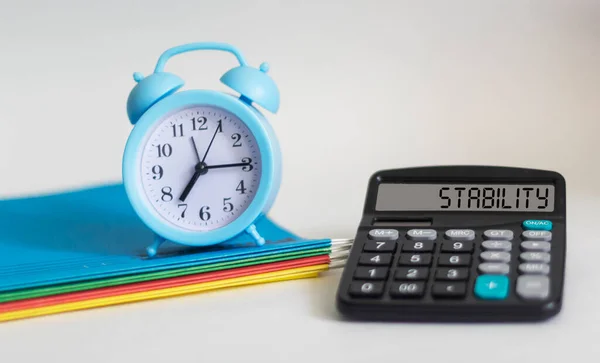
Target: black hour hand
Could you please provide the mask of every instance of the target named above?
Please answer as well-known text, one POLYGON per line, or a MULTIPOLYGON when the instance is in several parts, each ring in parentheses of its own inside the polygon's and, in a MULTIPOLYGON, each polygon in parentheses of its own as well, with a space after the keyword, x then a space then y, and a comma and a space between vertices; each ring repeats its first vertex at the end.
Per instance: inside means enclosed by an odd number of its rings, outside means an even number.
POLYGON ((190 180, 184 189, 180 197, 179 198, 180 201, 184 202, 194 186, 200 176, 207 173, 208 169, 205 163, 201 162, 199 162, 195 167, 195 171, 190 180))
POLYGON ((183 191, 180 197, 179 198, 180 201, 184 202, 191 191, 196 182, 201 174, 200 172, 196 171, 193 175, 191 179, 186 186, 183 191))

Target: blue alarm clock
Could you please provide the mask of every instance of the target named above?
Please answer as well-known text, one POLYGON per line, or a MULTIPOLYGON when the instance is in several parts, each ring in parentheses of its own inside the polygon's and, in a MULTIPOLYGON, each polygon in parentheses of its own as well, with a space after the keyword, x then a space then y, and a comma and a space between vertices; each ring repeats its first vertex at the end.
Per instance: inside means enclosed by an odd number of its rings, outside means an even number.
POLYGON ((269 211, 279 190, 281 179, 281 156, 278 141, 270 124, 255 104, 274 114, 278 111, 280 100, 279 91, 274 81, 267 74, 269 66, 264 62, 257 68, 249 66, 239 51, 229 44, 202 42, 181 45, 168 49, 159 58, 153 74, 146 77, 136 72, 133 79, 138 82, 128 96, 127 111, 130 122, 134 125, 125 146, 122 169, 125 189, 133 208, 145 225, 155 233, 155 240, 147 249, 148 256, 155 256, 160 245, 166 240, 187 246, 206 246, 218 244, 244 233, 249 234, 258 246, 266 242, 255 226, 254 222, 269 211), (239 65, 225 73, 219 80, 238 94, 231 94, 213 90, 197 89, 181 91, 184 81, 176 75, 164 71, 165 63, 174 55, 197 50, 227 51, 237 58, 239 65))

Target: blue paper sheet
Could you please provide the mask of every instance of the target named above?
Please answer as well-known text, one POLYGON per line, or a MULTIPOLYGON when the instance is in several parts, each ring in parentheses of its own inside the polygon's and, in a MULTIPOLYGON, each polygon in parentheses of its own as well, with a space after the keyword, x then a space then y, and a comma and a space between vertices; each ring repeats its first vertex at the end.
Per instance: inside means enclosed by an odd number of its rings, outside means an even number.
POLYGON ((127 198, 122 184, 111 184, 55 194, 4 200, 0 201, 0 292, 131 274, 185 267, 281 253, 330 246, 330 239, 309 240, 299 237, 279 226, 265 216, 255 224, 267 241, 264 246, 256 246, 250 237, 245 234, 218 246, 192 248, 167 242, 160 247, 157 257, 148 258, 145 249, 153 241, 153 234, 141 221, 134 212, 127 198))

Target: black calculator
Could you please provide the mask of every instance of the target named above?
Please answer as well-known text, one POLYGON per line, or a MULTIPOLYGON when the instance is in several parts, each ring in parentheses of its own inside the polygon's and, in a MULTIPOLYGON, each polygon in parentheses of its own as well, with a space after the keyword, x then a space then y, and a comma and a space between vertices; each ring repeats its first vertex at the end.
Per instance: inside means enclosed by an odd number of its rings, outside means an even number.
POLYGON ((557 314, 561 310, 566 250, 566 195, 564 178, 558 172, 521 168, 486 166, 434 166, 380 171, 374 174, 369 181, 362 218, 341 277, 336 299, 339 312, 347 318, 361 320, 509 322, 544 320, 557 314))

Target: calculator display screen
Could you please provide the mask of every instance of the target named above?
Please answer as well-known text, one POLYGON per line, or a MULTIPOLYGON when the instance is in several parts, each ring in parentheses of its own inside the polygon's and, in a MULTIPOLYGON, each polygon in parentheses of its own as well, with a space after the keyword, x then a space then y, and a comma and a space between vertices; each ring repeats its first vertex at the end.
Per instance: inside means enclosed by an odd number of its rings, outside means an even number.
POLYGON ((382 211, 471 211, 536 212, 554 212, 555 190, 554 185, 494 184, 441 184, 385 183, 379 185, 375 210, 382 211))

